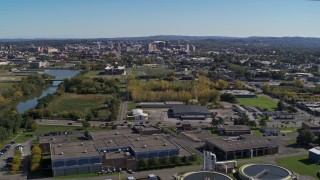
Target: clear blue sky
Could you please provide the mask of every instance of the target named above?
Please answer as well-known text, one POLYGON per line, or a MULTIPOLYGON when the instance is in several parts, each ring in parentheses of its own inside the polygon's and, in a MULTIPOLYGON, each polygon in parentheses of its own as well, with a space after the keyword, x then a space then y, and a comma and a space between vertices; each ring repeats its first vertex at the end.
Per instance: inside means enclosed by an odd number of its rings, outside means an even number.
POLYGON ((239 37, 256 36, 293 36, 320 37, 320 1, 296 0, 0 0, 0 38, 67 38, 117 37, 130 36, 169 35, 190 35, 235 36, 239 37))

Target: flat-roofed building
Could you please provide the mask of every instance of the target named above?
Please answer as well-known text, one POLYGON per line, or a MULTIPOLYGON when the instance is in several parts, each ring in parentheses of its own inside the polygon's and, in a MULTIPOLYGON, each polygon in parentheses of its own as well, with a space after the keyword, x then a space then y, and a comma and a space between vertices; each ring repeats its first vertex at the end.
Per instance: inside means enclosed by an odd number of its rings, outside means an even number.
POLYGON ((273 142, 256 136, 249 134, 245 134, 247 135, 242 135, 238 137, 234 137, 224 138, 223 137, 211 138, 205 139, 205 149, 206 149, 216 154, 218 160, 228 160, 244 158, 250 158, 254 157, 259 156, 269 155, 278 153, 278 145, 277 145, 273 142))
POLYGON ((223 93, 222 94, 224 93, 228 93, 233 95, 238 98, 256 98, 257 96, 257 95, 247 90, 225 90, 221 92, 223 93))
POLYGON ((218 127, 218 134, 228 136, 237 136, 245 134, 251 134, 251 130, 248 126, 244 125, 220 125, 222 126, 218 127))
POLYGON ((72 142, 57 144, 50 144, 51 154, 52 168, 53 176, 62 176, 85 173, 83 174, 91 173, 95 173, 101 171, 102 163, 102 157, 100 153, 96 149, 93 141, 87 141, 83 142, 72 142))
POLYGON ((193 120, 204 119, 213 117, 212 116, 212 114, 207 107, 203 106, 195 105, 183 105, 177 104, 179 105, 172 105, 172 109, 170 109, 174 118, 186 119, 193 120))
POLYGON ((320 163, 320 147, 314 147, 316 148, 309 149, 309 159, 317 163, 320 163))
POLYGON ((122 169, 129 169, 136 170, 138 161, 142 159, 149 159, 155 157, 157 158, 179 156, 180 157, 189 156, 193 155, 188 150, 176 144, 161 134, 157 135, 144 136, 134 133, 130 130, 111 130, 113 131, 90 132, 88 141, 80 142, 50 143, 50 150, 52 162, 52 171, 54 176, 61 176, 85 173, 94 173, 111 170, 112 171, 122 169))

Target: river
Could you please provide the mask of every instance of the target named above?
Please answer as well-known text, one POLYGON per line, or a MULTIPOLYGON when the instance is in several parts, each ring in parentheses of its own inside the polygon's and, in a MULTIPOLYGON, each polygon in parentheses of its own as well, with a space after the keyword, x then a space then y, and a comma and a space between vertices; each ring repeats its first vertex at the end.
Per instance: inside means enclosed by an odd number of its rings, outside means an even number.
MULTIPOLYGON (((17 105, 17 109, 20 114, 21 114, 30 109, 35 108, 38 102, 36 101, 39 99, 43 97, 53 93, 57 90, 57 86, 62 82, 60 81, 54 81, 52 85, 52 86, 49 87, 41 92, 41 95, 40 93, 21 102, 17 105)), ((45 70, 44 74, 45 73, 56 77, 55 78, 55 79, 59 79, 70 78, 76 75, 81 71, 77 70, 61 70, 51 69, 49 70, 45 70)))

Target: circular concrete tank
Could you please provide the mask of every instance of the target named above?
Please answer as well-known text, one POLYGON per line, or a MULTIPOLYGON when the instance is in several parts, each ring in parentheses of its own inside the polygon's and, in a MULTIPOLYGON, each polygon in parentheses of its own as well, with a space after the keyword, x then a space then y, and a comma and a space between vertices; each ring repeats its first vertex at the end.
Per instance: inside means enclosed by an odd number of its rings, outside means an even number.
POLYGON ((180 176, 179 180, 232 180, 234 179, 224 174, 219 173, 215 172, 205 171, 200 171, 198 172, 192 172, 186 173, 180 176))
POLYGON ((285 168, 279 166, 268 164, 248 164, 240 167, 239 172, 239 177, 243 180, 276 180, 274 179, 281 180, 288 180, 292 179, 292 172, 289 170, 285 168))

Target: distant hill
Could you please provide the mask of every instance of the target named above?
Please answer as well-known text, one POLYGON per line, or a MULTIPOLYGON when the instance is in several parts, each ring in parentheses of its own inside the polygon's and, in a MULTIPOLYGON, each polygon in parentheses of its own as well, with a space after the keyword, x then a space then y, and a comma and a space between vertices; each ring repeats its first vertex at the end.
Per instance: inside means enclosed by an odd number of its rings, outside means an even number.
POLYGON ((84 42, 93 41, 113 40, 126 41, 174 41, 178 40, 189 41, 212 41, 212 43, 219 42, 247 44, 256 45, 263 45, 281 47, 299 47, 316 48, 320 48, 320 38, 304 37, 254 37, 242 38, 236 37, 214 36, 192 36, 170 35, 156 35, 158 36, 135 37, 128 37, 106 38, 73 38, 49 38, 27 39, 0 39, 0 43, 13 43, 26 42, 24 43, 40 42, 44 44, 47 43, 54 42, 65 43, 62 41, 76 42, 78 43, 82 41, 84 42))

